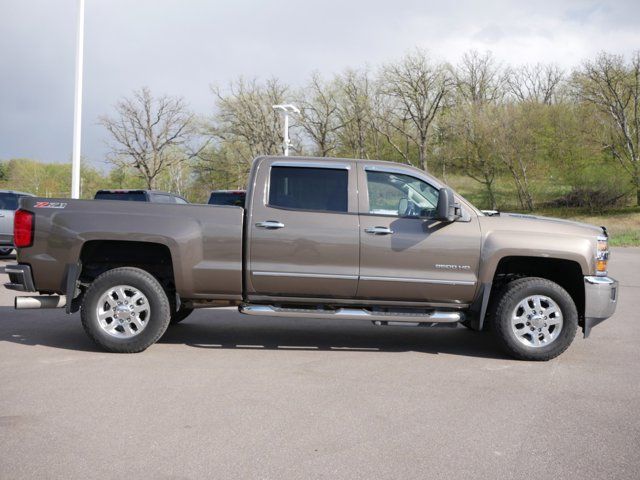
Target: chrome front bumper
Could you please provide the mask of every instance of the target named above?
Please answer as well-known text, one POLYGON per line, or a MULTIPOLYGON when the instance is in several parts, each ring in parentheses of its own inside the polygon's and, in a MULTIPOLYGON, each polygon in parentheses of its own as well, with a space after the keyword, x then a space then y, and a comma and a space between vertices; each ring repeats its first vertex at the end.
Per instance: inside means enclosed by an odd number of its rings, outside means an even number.
POLYGON ((607 277, 589 276, 585 276, 585 315, 583 331, 585 338, 589 336, 591 328, 597 325, 613 315, 616 308, 618 296, 618 282, 614 279, 607 277))

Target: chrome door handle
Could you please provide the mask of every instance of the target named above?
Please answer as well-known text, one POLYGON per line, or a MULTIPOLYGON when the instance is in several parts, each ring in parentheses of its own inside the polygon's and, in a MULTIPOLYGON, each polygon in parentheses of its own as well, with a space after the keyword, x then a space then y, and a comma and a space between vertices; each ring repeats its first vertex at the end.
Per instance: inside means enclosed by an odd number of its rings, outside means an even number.
POLYGON ((256 227, 264 228, 269 229, 280 229, 285 227, 285 226, 282 222, 271 220, 267 220, 269 221, 260 222, 256 223, 256 227))
POLYGON ((394 233, 394 231, 387 227, 377 226, 375 227, 370 227, 365 229, 365 232, 370 234, 377 235, 389 235, 394 233))

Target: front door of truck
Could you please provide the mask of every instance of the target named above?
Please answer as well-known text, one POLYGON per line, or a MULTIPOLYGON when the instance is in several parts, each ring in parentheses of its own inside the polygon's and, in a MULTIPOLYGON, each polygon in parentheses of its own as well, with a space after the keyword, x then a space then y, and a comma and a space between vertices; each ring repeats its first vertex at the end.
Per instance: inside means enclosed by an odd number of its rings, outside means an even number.
POLYGON ((354 297, 357 289, 359 261, 359 230, 357 210, 357 178, 354 161, 300 161, 279 159, 262 161, 256 174, 257 179, 249 212, 248 280, 247 294, 286 297, 354 297))
POLYGON ((362 164, 358 166, 360 179, 360 210, 361 248, 360 279, 357 295, 361 299, 428 302, 465 303, 471 302, 476 291, 481 237, 477 216, 472 212, 465 212, 464 218, 452 223, 447 223, 428 218, 434 215, 438 196, 438 188, 431 184, 426 176, 422 178, 410 170, 399 167, 362 164))

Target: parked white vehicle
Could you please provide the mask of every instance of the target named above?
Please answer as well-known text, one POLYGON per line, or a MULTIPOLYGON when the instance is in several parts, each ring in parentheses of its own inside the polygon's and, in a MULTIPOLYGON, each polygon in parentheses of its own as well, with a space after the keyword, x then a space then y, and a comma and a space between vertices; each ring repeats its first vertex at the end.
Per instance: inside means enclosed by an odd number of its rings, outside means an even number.
POLYGON ((14 213, 18 207, 20 197, 33 197, 34 195, 28 193, 9 190, 0 190, 0 256, 5 256, 10 254, 13 250, 13 223, 14 213))

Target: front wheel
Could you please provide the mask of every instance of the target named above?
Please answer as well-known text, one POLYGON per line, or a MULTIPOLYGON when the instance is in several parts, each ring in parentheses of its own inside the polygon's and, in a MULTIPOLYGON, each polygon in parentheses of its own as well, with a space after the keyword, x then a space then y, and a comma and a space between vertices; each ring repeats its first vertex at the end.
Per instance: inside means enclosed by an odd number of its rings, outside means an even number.
POLYGON ((143 351, 158 340, 166 331, 171 317, 169 300, 164 290, 155 277, 140 268, 124 267, 107 271, 96 278, 88 289, 83 299, 81 311, 82 324, 89 337, 105 350, 120 353, 134 353, 143 351))
POLYGON ((504 350, 516 359, 546 361, 556 357, 566 350, 574 339, 578 325, 578 313, 572 298, 561 286, 545 278, 529 277, 515 280, 507 284, 493 308, 492 323, 493 331, 504 350))

